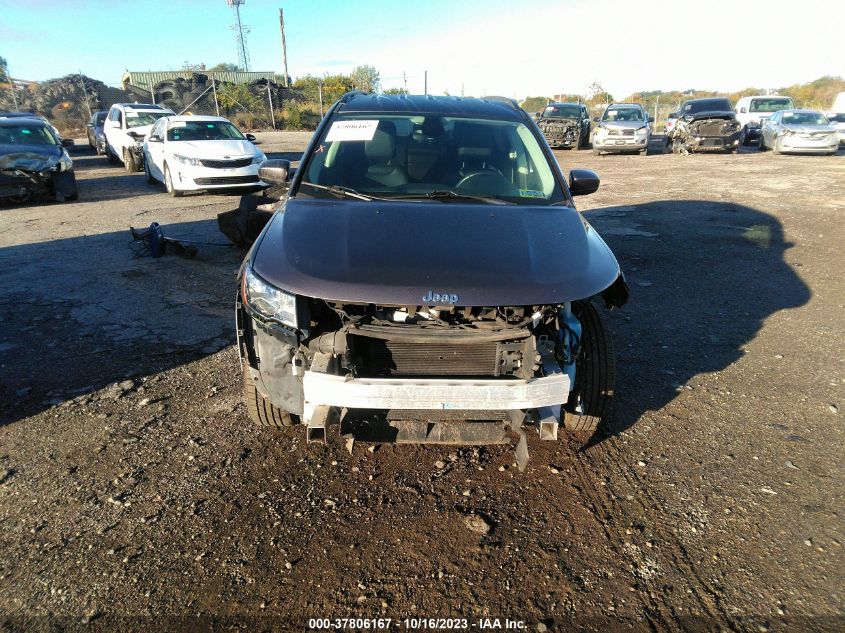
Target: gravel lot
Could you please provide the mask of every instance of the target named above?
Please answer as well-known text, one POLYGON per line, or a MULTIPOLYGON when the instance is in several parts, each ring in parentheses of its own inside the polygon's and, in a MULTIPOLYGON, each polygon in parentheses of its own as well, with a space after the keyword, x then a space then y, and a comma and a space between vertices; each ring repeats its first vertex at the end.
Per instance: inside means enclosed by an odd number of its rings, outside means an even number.
MULTIPOLYGON (((459 617, 477 630, 483 617, 520 620, 533 630, 841 630, 845 625, 845 472, 841 455, 845 432, 845 157, 791 157, 745 151, 735 155, 662 155, 656 145, 651 156, 594 156, 588 151, 556 153, 563 167, 596 168, 603 180, 600 191, 578 205, 613 248, 630 280, 632 300, 609 318, 618 351, 614 435, 587 445, 562 433, 560 442, 530 441, 531 461, 526 474, 517 473, 511 446, 464 448, 356 444, 351 456, 336 437, 327 447, 304 444, 304 428, 275 432, 253 428, 242 405, 232 319, 234 276, 243 255, 217 232, 216 213, 237 206, 237 195, 197 195, 176 199, 86 152, 76 154, 79 202, 0 208, 0 621, 4 630, 305 630, 310 618, 459 617), (132 259, 128 228, 145 226, 160 221, 167 236, 200 242, 197 258, 132 259)), ((259 134, 265 154, 296 159, 310 136, 306 133, 259 134)))

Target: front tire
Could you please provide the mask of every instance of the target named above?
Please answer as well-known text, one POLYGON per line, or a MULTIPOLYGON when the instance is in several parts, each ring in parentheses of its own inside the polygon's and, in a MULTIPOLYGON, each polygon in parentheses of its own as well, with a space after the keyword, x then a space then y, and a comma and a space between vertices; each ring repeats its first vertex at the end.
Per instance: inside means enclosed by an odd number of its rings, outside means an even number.
POLYGON ((580 320, 582 328, 579 356, 576 360, 576 374, 575 385, 563 410, 564 428, 574 432, 593 434, 607 424, 615 385, 615 354, 612 339, 601 314, 591 302, 587 300, 572 303, 573 314, 580 320))
POLYGON ((183 194, 183 192, 175 189, 172 181, 171 173, 167 164, 164 164, 164 172, 165 186, 168 193, 171 197, 181 197, 183 194))
POLYGON ((145 157, 144 164, 144 169, 146 181, 148 184, 153 185, 157 184, 158 181, 154 178, 151 172, 149 165, 149 159, 145 157))
POLYGON ((294 420, 291 414, 275 406, 256 388, 248 368, 245 367, 243 372, 244 392, 244 398, 248 414, 251 420, 260 427, 281 428, 293 426, 294 420))

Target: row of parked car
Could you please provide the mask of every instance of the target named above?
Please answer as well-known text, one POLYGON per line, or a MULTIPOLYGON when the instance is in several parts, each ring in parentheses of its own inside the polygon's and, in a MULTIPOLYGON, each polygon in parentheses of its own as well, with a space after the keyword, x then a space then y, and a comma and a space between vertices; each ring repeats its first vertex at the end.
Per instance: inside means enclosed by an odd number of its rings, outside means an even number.
MULTIPOLYGON (((691 99, 683 103, 677 111, 670 114, 666 123, 666 142, 675 153, 710 151, 735 152, 740 145, 750 145, 756 140, 761 150, 770 149, 776 152, 834 154, 845 141, 845 114, 825 114, 812 110, 795 108, 791 98, 782 96, 743 97, 734 107, 727 98, 711 98, 691 99)), ((646 153, 654 121, 639 103, 613 103, 608 105, 601 116, 590 120, 585 104, 553 103, 534 116, 550 145, 555 148, 577 148, 592 145, 593 153, 646 153)))

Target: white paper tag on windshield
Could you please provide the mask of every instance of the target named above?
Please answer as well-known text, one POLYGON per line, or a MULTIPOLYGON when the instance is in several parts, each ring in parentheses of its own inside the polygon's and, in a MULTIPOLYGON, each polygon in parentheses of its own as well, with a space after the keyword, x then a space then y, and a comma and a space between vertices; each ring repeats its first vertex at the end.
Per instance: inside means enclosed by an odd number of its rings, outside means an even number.
POLYGON ((339 141, 367 141, 372 140, 378 125, 378 120, 349 120, 345 121, 337 121, 333 123, 326 137, 326 142, 339 141))

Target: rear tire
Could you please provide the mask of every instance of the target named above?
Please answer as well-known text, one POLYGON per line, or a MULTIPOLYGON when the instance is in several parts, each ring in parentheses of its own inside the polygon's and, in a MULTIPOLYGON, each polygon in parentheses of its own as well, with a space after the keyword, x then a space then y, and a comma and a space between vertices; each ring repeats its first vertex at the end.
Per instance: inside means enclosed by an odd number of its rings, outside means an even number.
POLYGON ((248 368, 245 367, 243 372, 244 392, 244 398, 248 414, 251 420, 260 427, 281 428, 293 426, 294 420, 291 414, 276 407, 256 389, 248 368))
POLYGON ((576 302, 572 304, 573 314, 581 321, 582 332, 579 356, 576 361, 576 375, 575 386, 569 397, 569 401, 563 407, 563 418, 564 426, 568 431, 594 433, 605 425, 608 419, 615 385, 615 354, 612 339, 606 328, 603 316, 589 300, 576 302))

